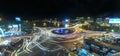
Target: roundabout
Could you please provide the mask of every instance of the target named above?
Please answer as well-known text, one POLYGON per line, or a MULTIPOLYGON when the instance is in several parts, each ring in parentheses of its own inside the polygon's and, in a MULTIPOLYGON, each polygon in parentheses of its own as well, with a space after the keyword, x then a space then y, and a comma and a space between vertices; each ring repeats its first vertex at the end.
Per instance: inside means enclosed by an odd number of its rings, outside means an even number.
MULTIPOLYGON (((100 36, 104 33, 97 31, 89 31, 85 30, 83 31, 80 27, 79 29, 79 25, 75 27, 63 28, 50 28, 52 29, 45 28, 37 27, 33 28, 36 29, 32 35, 33 36, 27 37, 29 38, 25 38, 21 39, 23 40, 23 43, 20 48, 17 49, 12 52, 11 56, 16 56, 14 55, 22 56, 27 53, 28 54, 34 53, 33 52, 34 49, 41 50, 43 52, 48 52, 46 53, 51 52, 55 52, 61 50, 65 48, 68 50, 72 50, 71 49, 76 47, 77 45, 79 49, 81 47, 82 47, 84 43, 84 38, 94 37, 97 38, 97 36, 100 36), (76 43, 78 44, 73 44, 76 43)), ((1 43, 3 42, 2 40, 1 43)))
POLYGON ((64 35, 73 33, 74 31, 71 29, 56 29, 58 30, 53 30, 52 33, 60 35, 64 35))

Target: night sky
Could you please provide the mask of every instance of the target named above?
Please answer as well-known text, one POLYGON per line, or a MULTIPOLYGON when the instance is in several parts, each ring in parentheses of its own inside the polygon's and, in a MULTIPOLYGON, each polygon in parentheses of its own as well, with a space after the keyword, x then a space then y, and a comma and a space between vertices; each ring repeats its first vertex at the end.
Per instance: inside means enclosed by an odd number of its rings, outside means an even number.
POLYGON ((8 0, 0 0, 0 15, 7 16, 16 16, 31 17, 50 17, 57 16, 55 17, 62 16, 89 16, 87 15, 92 16, 94 16, 107 13, 111 13, 119 11, 119 0, 32 0, 34 1, 28 0, 29 1, 25 0, 27 1, 21 0, 14 0, 16 1, 11 0, 7 1, 8 0))

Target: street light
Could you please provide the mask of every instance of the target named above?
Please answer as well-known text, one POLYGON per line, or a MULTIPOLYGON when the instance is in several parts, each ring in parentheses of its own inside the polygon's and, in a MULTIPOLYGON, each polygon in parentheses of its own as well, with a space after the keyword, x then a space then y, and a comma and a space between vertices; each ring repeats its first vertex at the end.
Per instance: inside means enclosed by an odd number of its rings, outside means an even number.
POLYGON ((47 26, 47 22, 46 24, 44 21, 43 26, 47 26))
POLYGON ((34 22, 33 26, 36 27, 36 24, 34 22))
POLYGON ((2 18, 0 18, 0 21, 2 21, 2 18))
POLYGON ((78 45, 77 47, 78 43, 74 42, 73 44, 74 44, 77 50, 78 47, 78 45))
POLYGON ((64 26, 65 28, 69 27, 69 25, 70 19, 65 19, 64 22, 64 26))
POLYGON ((89 19, 92 17, 87 17, 89 19))
POLYGON ((70 19, 65 19, 65 22, 68 22, 69 20, 70 19))
POLYGON ((21 24, 21 18, 19 17, 15 17, 15 19, 18 23, 19 21, 18 25, 19 31, 21 35, 21 27, 22 29, 21 24))
POLYGON ((76 54, 78 50, 78 43, 74 42, 73 44, 75 45, 75 49, 74 50, 76 54))

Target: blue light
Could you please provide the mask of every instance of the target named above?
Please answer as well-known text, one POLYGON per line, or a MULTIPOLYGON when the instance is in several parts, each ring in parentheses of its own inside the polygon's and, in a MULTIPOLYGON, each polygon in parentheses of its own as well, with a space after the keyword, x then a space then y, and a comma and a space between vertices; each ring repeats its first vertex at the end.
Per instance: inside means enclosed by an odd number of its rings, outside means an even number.
POLYGON ((68 22, 70 20, 67 19, 64 21, 68 22))
POLYGON ((80 49, 78 55, 87 56, 87 51, 85 49, 81 49, 81 51, 80 49))
POLYGON ((61 29, 60 28, 59 33, 63 33, 63 29, 61 29))
POLYGON ((17 21, 21 21, 21 18, 19 17, 15 17, 16 22, 17 21))
POLYGON ((54 32, 60 33, 64 33, 63 29, 59 29, 54 32))
POLYGON ((2 34, 1 36, 0 34, 0 40, 2 36, 3 38, 4 36, 4 32, 0 27, 0 30, 2 34))
POLYGON ((109 23, 120 23, 120 18, 110 18, 109 21, 109 23))
POLYGON ((18 28, 18 25, 14 25, 12 26, 18 28))
POLYGON ((64 27, 67 28, 68 28, 68 24, 65 24, 64 27))
POLYGON ((69 21, 68 17, 64 19, 65 22, 69 22, 69 21))

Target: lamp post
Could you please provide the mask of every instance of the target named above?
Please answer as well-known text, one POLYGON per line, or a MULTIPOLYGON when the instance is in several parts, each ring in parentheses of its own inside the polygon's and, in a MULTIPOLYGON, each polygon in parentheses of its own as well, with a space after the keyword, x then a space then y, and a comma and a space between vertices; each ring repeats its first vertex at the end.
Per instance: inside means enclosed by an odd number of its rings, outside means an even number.
POLYGON ((36 27, 36 23, 33 23, 33 27, 36 27))
POLYGON ((77 50, 77 44, 79 43, 74 42, 73 44, 74 44, 76 48, 77 50))
POLYGON ((0 18, 0 23, 2 20, 2 18, 0 18))
POLYGON ((20 21, 21 23, 21 18, 19 17, 15 17, 15 19, 18 23, 19 21, 18 25, 19 31, 21 35, 21 25, 20 21))
POLYGON ((73 52, 74 50, 77 55, 78 47, 78 43, 74 42, 73 44, 75 45, 75 50, 74 48, 73 52))

